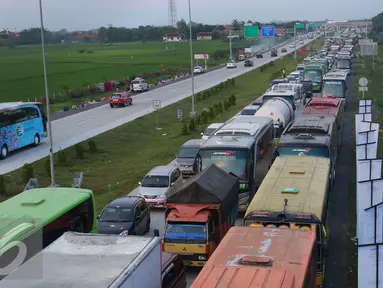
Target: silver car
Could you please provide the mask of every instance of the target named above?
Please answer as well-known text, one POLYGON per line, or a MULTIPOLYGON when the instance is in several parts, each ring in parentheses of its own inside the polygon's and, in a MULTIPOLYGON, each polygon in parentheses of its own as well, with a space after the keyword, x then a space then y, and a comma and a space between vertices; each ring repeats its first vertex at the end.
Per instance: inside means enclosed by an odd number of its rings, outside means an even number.
POLYGON ((176 182, 182 178, 180 169, 175 166, 169 166, 158 166, 149 171, 145 176, 142 181, 137 184, 139 184, 138 191, 138 195, 143 197, 148 205, 154 207, 158 208, 162 208, 166 200, 166 195, 169 188, 176 182))

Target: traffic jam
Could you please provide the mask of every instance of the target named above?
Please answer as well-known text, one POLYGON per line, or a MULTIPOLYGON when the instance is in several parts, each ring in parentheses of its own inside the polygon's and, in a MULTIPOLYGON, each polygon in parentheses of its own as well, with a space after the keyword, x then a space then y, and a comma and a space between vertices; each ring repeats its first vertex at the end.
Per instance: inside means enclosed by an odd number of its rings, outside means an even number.
MULTIPOLYGON (((343 134, 344 109, 347 102, 347 78, 351 74, 353 52, 357 35, 352 31, 328 33, 322 49, 299 64, 293 72, 280 79, 274 79, 267 90, 259 99, 255 99, 225 123, 211 123, 198 139, 190 139, 181 146, 172 165, 152 167, 139 183, 137 195, 127 195, 111 201, 98 216, 90 207, 95 202, 92 194, 84 203, 69 211, 81 211, 89 209, 86 220, 97 224, 97 235, 91 224, 87 231, 84 225, 65 233, 35 255, 31 255, 29 260, 0 281, 1 287, 187 287, 186 275, 188 267, 197 267, 200 271, 190 288, 230 287, 234 284, 239 287, 323 287, 324 283, 327 245, 331 233, 326 225, 328 200, 336 175, 336 165, 343 134), (151 227, 150 209, 164 209, 164 231, 154 230, 154 236, 148 234, 151 227), (33 267, 43 267, 44 275, 23 281, 33 267), (239 227, 236 221, 240 215, 242 220, 239 227)), ((117 93, 110 98, 110 107, 132 105, 132 99, 123 93, 117 93)), ((36 197, 28 207, 42 205, 36 197)), ((0 204, 11 206, 14 197, 0 204)), ((142 79, 137 79, 137 85, 144 89, 142 79)), ((49 225, 43 229, 44 238, 49 230, 49 225)), ((252 66, 252 62, 245 60, 243 66, 252 66)))

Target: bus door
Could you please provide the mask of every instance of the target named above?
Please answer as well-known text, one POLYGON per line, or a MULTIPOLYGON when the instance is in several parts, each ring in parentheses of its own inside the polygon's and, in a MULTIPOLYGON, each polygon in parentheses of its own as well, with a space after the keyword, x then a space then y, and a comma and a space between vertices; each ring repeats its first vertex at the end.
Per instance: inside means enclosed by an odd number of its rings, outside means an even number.
POLYGON ((323 224, 318 224, 316 225, 317 247, 317 257, 316 268, 317 274, 316 285, 317 287, 323 285, 324 276, 325 270, 325 259, 327 252, 327 232, 323 224))

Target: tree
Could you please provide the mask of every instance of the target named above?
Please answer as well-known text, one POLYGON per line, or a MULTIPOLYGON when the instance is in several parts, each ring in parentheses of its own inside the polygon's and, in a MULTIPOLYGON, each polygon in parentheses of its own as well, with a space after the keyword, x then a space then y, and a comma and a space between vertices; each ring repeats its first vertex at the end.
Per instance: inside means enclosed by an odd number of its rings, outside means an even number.
POLYGON ((372 18, 373 30, 374 32, 378 33, 383 32, 383 12, 381 13, 372 18))

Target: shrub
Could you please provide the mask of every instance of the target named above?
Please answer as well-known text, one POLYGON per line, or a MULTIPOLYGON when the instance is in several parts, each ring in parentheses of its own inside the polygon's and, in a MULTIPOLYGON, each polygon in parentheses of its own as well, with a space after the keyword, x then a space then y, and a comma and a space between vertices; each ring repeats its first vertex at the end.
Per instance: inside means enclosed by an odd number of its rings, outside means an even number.
POLYGON ((83 146, 81 144, 77 144, 75 145, 76 157, 78 159, 83 159, 84 157, 85 152, 83 146))
POLYGON ((200 126, 201 124, 201 115, 197 115, 196 120, 195 118, 195 122, 196 126, 200 126))
POLYGON ((196 97, 197 101, 202 101, 203 100, 203 96, 202 93, 197 93, 196 97))
POLYGON ((46 158, 48 159, 45 159, 44 165, 44 169, 47 176, 50 176, 51 171, 50 168, 50 158, 46 158))
POLYGON ((224 105, 223 103, 224 109, 226 111, 230 108, 230 104, 228 100, 224 100, 224 105))
POLYGON ((182 132, 181 130, 182 135, 189 135, 190 133, 187 125, 186 122, 184 122, 182 128, 182 132))
POLYGON ((207 124, 209 121, 209 116, 208 112, 204 111, 201 113, 201 120, 202 124, 207 124))
POLYGON ((214 108, 212 107, 209 108, 208 116, 210 119, 210 120, 214 119, 215 115, 214 112, 214 108))
POLYGON ((91 140, 88 141, 88 148, 90 153, 93 154, 97 153, 98 151, 97 145, 96 145, 95 141, 91 139, 91 140))
POLYGON ((4 175, 0 175, 0 195, 6 195, 7 193, 6 188, 5 179, 4 175))
POLYGON ((231 106, 235 106, 236 104, 236 97, 234 93, 230 95, 229 100, 231 106))
POLYGON ((68 160, 67 154, 65 150, 61 150, 57 152, 58 156, 58 162, 61 164, 66 164, 67 162, 67 158, 68 160))
POLYGON ((30 179, 34 177, 34 169, 33 165, 29 163, 25 163, 22 167, 22 182, 26 184, 30 179))
POLYGON ((221 102, 218 103, 218 109, 220 115, 223 111, 223 106, 221 102))
POLYGON ((189 130, 190 132, 195 131, 196 131, 196 125, 194 119, 191 119, 190 123, 189 124, 189 130))
POLYGON ((214 104, 213 108, 214 110, 214 115, 219 115, 220 114, 219 109, 219 108, 218 104, 214 104))

